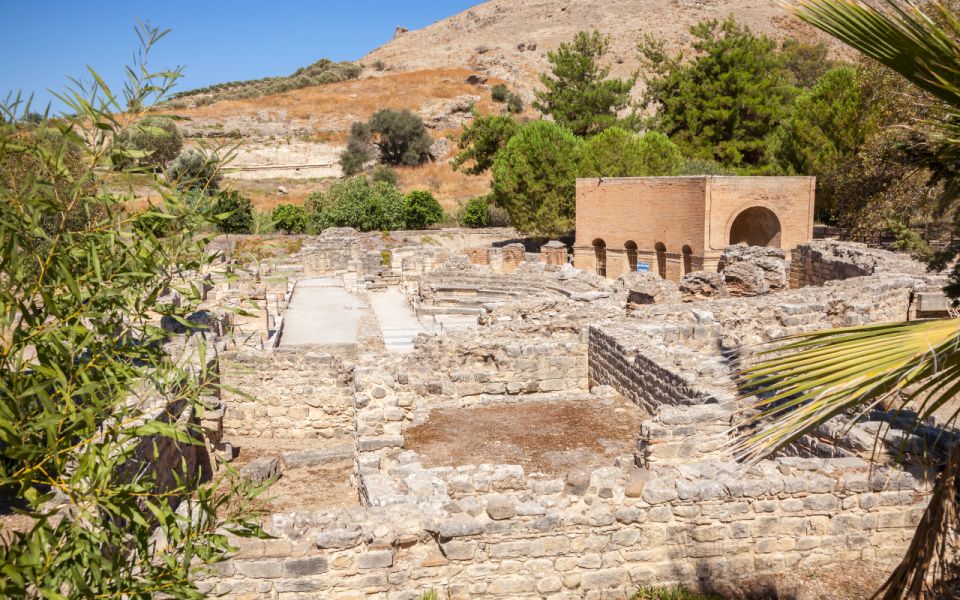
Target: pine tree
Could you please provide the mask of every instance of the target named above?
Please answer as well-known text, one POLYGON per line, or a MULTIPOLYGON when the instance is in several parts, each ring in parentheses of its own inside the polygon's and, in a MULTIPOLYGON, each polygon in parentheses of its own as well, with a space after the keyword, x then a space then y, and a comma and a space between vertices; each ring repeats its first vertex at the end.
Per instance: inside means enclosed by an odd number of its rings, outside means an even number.
POLYGON ((704 21, 692 27, 694 58, 687 62, 682 55, 670 56, 665 53, 662 42, 648 38, 640 46, 641 57, 654 73, 646 82, 645 106, 656 105, 659 111, 651 124, 679 146, 685 156, 718 161, 724 165, 748 170, 757 168, 763 163, 767 137, 786 115, 789 105, 796 93, 796 88, 790 84, 783 57, 777 50, 775 42, 763 35, 756 35, 748 28, 729 18, 721 23, 715 20, 704 21))
POLYGON ((627 79, 607 79, 611 68, 600 66, 599 62, 609 49, 609 38, 598 31, 588 32, 582 31, 577 34, 572 42, 561 44, 558 50, 548 53, 548 59, 552 66, 551 74, 541 74, 540 81, 546 89, 535 93, 536 99, 532 106, 544 114, 552 116, 556 122, 581 137, 593 135, 617 123, 617 112, 629 106, 629 94, 636 81, 636 74, 627 79))

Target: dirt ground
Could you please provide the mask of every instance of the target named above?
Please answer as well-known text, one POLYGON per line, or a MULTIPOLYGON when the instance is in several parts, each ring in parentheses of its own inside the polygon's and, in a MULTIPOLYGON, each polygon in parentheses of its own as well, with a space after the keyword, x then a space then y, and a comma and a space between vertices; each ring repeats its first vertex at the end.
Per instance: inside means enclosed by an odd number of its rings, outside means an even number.
MULTIPOLYGON (((263 502, 262 509, 268 514, 295 511, 319 511, 360 505, 358 492, 350 480, 353 464, 351 460, 343 460, 329 464, 285 470, 281 476, 260 498, 263 502)), ((234 438, 226 440, 240 450, 232 464, 238 469, 259 457, 280 456, 286 453, 312 448, 317 440, 294 440, 251 438, 234 438)))
POLYGON ((522 465, 527 472, 540 472, 551 475, 561 475, 574 468, 590 469, 610 465, 613 457, 634 451, 640 423, 646 416, 642 410, 623 398, 599 400, 529 402, 469 408, 434 409, 427 422, 404 431, 405 447, 416 451, 425 466, 436 466, 490 463, 522 465))
POLYGON ((889 575, 889 572, 857 562, 813 569, 800 569, 784 575, 742 581, 735 584, 724 582, 712 582, 712 592, 725 599, 750 600, 868 600, 889 575))

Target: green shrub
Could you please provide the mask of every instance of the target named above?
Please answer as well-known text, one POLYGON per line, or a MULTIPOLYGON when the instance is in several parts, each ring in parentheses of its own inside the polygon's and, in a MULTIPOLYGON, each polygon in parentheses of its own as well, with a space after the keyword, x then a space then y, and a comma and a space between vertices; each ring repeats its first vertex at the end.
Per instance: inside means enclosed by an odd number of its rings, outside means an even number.
POLYGON ((515 93, 510 93, 506 100, 507 105, 506 107, 508 112, 516 114, 522 112, 524 107, 522 99, 519 94, 515 93))
POLYGON ((735 175, 737 170, 725 166, 718 162, 710 159, 694 158, 692 159, 684 159, 680 169, 679 175, 691 176, 702 175, 735 175))
POLYGON ((494 101, 503 103, 507 101, 510 91, 508 87, 504 84, 497 84, 491 87, 491 97, 494 101))
POLYGON ((396 186, 398 185, 398 179, 397 172, 392 168, 386 165, 376 165, 371 172, 370 178, 373 183, 384 182, 396 186))
POLYGON ((479 196, 469 200, 461 207, 460 211, 459 220, 462 225, 469 228, 479 228, 487 226, 488 197, 484 196, 479 196))
POLYGON ((404 212, 404 196, 396 187, 386 182, 371 183, 367 178, 361 175, 337 182, 327 192, 310 204, 310 221, 312 230, 321 231, 329 227, 352 227, 362 231, 403 229, 405 225, 404 212))
POLYGON ((580 175, 587 177, 620 177, 674 175, 679 173, 683 165, 683 159, 678 148, 664 135, 658 132, 649 132, 641 136, 617 127, 610 127, 584 143, 580 175))
POLYGON ((348 150, 341 157, 341 164, 351 168, 350 174, 358 173, 357 164, 362 169, 362 164, 373 155, 372 148, 377 147, 380 162, 391 165, 418 165, 428 160, 432 141, 421 118, 410 110, 402 110, 382 109, 374 114, 367 123, 354 123, 351 128, 351 135, 348 141, 348 150), (361 162, 360 157, 366 157, 361 162))
POLYGON ((436 199, 429 191, 415 190, 408 193, 404 198, 403 213, 406 229, 421 229, 440 222, 444 219, 444 211, 436 199))
POLYGON ((249 199, 242 196, 236 189, 219 193, 214 204, 213 210, 217 223, 218 230, 224 233, 251 233, 254 220, 252 203, 249 199))
POLYGON ((192 190, 211 193, 217 190, 222 177, 220 158, 215 154, 208 154, 202 150, 188 149, 168 164, 165 173, 166 180, 182 191, 192 190))
POLYGON ((673 587, 662 587, 644 586, 637 589, 631 597, 631 600, 723 600, 722 597, 712 594, 703 594, 691 591, 683 586, 678 585, 673 587))
POLYGON ((915 258, 919 260, 929 260, 933 254, 933 250, 927 241, 920 235, 900 220, 892 219, 888 219, 886 225, 888 230, 895 236, 895 240, 890 246, 891 249, 906 252, 910 254, 915 258))
POLYGON ((575 214, 575 179, 579 169, 581 141, 569 130, 549 121, 535 121, 522 126, 498 155, 492 167, 493 179, 492 184, 494 201, 507 211, 513 225, 523 232, 536 235, 553 236, 567 233, 574 228, 575 214))
POLYGON ((182 137, 173 119, 158 117, 147 117, 119 132, 114 138, 111 150, 111 158, 114 168, 119 170, 133 166, 160 168, 178 156, 183 146, 182 137))
POLYGON ((340 162, 344 175, 349 177, 362 172, 366 163, 374 158, 375 150, 371 141, 371 133, 366 123, 356 122, 351 125, 351 134, 348 140, 346 149, 340 154, 340 162))
POLYGON ((296 234, 303 233, 307 228, 307 215, 306 211, 303 207, 290 204, 280 204, 273 209, 272 216, 272 220, 275 228, 287 234, 296 234))

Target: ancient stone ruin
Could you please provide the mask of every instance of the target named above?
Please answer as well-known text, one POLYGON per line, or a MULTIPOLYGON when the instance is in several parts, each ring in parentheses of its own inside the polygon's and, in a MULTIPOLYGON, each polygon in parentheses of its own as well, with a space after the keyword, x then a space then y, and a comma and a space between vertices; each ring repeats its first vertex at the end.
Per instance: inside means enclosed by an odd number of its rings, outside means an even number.
MULTIPOLYGON (((235 598, 414 599, 432 588, 440 598, 629 598, 638 586, 681 584, 697 587, 749 578, 782 578, 796 572, 845 564, 865 569, 888 569, 901 558, 922 512, 933 480, 922 454, 935 450, 933 436, 903 429, 897 417, 879 410, 864 416, 848 430, 842 419, 750 468, 732 461, 727 450, 739 420, 734 365, 751 360, 758 347, 799 331, 933 316, 942 280, 908 258, 854 244, 823 240, 798 245, 790 252, 734 246, 721 253, 720 271, 704 272, 679 284, 648 274, 628 274, 616 280, 571 267, 561 243, 528 254, 522 246, 444 248, 347 230, 329 230, 319 237, 301 237, 299 247, 252 264, 226 261, 214 276, 209 305, 212 313, 249 298, 259 299, 259 316, 235 320, 218 357, 221 381, 242 393, 222 395, 215 411, 215 452, 254 480, 276 479, 263 503, 268 540, 236 539, 238 553, 199 583, 211 594, 235 598), (873 436, 880 428, 896 430, 887 439, 914 449, 902 465, 896 447, 887 448, 879 465, 870 465, 873 436)), ((225 242, 215 248, 230 257, 232 248, 225 242)))

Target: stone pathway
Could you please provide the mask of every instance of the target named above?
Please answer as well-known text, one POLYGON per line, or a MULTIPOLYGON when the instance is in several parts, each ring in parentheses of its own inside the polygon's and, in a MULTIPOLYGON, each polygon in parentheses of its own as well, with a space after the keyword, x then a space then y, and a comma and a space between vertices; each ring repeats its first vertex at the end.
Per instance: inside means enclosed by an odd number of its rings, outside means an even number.
POLYGON ((385 346, 387 350, 395 352, 410 352, 413 348, 413 339, 420 333, 431 333, 432 331, 419 320, 407 303, 404 295, 397 287, 390 287, 385 290, 372 292, 369 296, 369 301, 380 326, 385 346))
POLYGON ((344 289, 340 278, 322 277, 303 279, 299 281, 293 293, 289 307, 284 316, 283 331, 279 346, 356 344, 358 340, 358 326, 366 305, 362 300, 344 289))

